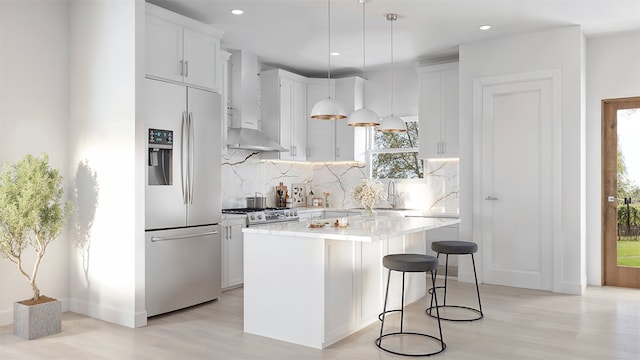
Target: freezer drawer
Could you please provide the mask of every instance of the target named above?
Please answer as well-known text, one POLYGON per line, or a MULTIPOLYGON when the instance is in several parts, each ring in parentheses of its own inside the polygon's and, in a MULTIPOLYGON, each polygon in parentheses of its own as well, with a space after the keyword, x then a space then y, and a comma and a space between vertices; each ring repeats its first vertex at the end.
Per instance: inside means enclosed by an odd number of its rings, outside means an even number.
POLYGON ((219 298, 221 294, 221 242, 219 230, 219 225, 186 228, 157 231, 147 231, 145 235, 146 257, 146 309, 148 317, 184 308, 219 298))

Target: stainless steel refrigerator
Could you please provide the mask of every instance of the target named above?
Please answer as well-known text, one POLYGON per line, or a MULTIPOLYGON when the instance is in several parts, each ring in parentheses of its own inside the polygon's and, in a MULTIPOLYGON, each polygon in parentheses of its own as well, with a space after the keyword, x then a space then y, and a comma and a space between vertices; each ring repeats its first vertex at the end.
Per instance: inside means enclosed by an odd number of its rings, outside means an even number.
POLYGON ((144 99, 145 119, 148 136, 147 156, 145 226, 145 267, 146 309, 148 317, 187 307, 219 298, 221 293, 220 227, 221 213, 220 195, 221 191, 221 97, 216 93, 152 79, 145 79, 144 99))

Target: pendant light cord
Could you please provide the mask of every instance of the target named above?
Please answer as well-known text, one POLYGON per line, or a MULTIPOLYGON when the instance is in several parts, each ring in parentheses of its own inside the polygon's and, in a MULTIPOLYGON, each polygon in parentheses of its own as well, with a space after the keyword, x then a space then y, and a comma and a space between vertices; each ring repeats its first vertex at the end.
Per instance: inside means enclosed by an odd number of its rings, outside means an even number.
POLYGON ((328 5, 328 97, 330 100, 331 96, 331 86, 330 82, 331 76, 331 11, 330 0, 327 1, 328 5))
POLYGON ((366 73, 366 37, 365 32, 366 34, 365 27, 366 29, 365 22, 365 14, 366 0, 362 2, 362 9, 363 7, 362 15, 363 35, 363 76, 365 79, 367 78, 366 73))
POLYGON ((391 39, 390 43, 391 47, 390 51, 391 55, 391 114, 393 117, 394 113, 393 109, 394 107, 394 66, 393 43, 393 21, 396 20, 397 16, 396 14, 389 14, 388 13, 387 18, 390 22, 391 26, 390 25, 391 31, 391 39))

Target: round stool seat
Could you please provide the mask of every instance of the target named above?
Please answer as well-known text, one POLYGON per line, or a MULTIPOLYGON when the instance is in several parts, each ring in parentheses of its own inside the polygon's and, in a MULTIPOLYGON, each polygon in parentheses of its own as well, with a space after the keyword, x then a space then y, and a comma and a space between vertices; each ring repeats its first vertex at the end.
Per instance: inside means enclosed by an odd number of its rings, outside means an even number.
POLYGON ((407 272, 428 272, 436 270, 438 265, 438 259, 433 256, 421 254, 391 254, 383 257, 383 266, 388 269, 396 271, 407 272))
POLYGON ((477 244, 473 242, 465 241, 437 241, 433 242, 431 246, 432 250, 438 253, 451 254, 471 254, 477 252, 478 248, 477 244))

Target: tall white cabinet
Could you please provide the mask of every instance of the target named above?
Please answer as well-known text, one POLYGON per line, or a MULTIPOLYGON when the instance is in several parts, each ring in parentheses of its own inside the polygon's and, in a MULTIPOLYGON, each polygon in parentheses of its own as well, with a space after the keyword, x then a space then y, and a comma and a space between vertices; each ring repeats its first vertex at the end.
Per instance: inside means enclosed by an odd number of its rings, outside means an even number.
POLYGON ((261 72, 260 79, 261 83, 262 105, 261 110, 262 132, 269 137, 278 141, 280 145, 289 150, 288 152, 268 152, 263 154, 263 158, 278 158, 284 160, 290 160, 307 161, 307 78, 279 69, 274 69, 261 72))
POLYGON ((191 85, 220 92, 222 85, 218 68, 220 45, 220 39, 223 32, 219 30, 151 4, 146 3, 146 77, 191 85))
POLYGON ((458 62, 449 63, 426 66, 417 69, 419 78, 419 120, 420 124, 419 153, 420 158, 450 158, 459 156, 459 120, 458 116, 459 102, 459 96, 458 91, 459 87, 458 62))

